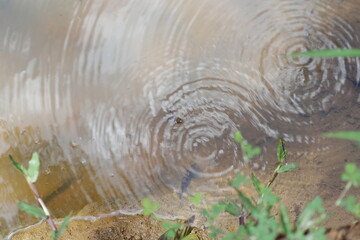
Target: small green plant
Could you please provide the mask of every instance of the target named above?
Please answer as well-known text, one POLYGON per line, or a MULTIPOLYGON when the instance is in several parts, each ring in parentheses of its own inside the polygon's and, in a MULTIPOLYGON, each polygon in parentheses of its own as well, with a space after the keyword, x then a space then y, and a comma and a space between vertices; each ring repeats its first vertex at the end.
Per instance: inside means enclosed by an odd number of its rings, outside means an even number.
POLYGON ((191 225, 193 222, 195 217, 194 216, 190 218, 183 224, 182 224, 178 222, 172 222, 164 220, 162 220, 155 216, 155 212, 160 208, 159 204, 150 200, 146 198, 141 201, 143 208, 142 214, 146 216, 150 216, 155 219, 157 220, 161 220, 162 222, 162 226, 165 230, 164 234, 160 236, 159 240, 199 240, 199 239, 196 234, 191 234, 191 232, 193 228, 191 225))
POLYGON ((279 203, 280 199, 271 193, 270 189, 265 187, 253 174, 251 182, 260 196, 257 200, 248 197, 237 187, 247 185, 250 180, 243 177, 236 178, 245 180, 239 184, 230 183, 237 193, 240 200, 241 204, 231 201, 221 202, 217 204, 213 204, 210 209, 203 210, 202 214, 207 218, 210 223, 209 229, 211 230, 210 237, 218 239, 220 235, 222 240, 245 240, 249 239, 260 240, 290 239, 297 240, 325 240, 325 228, 315 227, 328 216, 324 212, 321 198, 317 197, 306 206, 299 218, 293 225, 290 220, 287 210, 283 204, 275 211, 280 213, 280 218, 275 218, 271 213, 275 210, 275 205, 279 203), (216 228, 213 224, 223 211, 239 218, 239 225, 237 231, 233 232, 227 232, 220 228, 216 228))
POLYGON ((341 177, 342 177, 342 180, 347 182, 347 183, 344 189, 340 195, 336 202, 336 205, 344 207, 347 211, 353 214, 356 218, 360 218, 360 204, 354 195, 350 195, 347 199, 343 200, 346 194, 350 189, 352 187, 359 187, 360 185, 360 169, 353 163, 349 163, 345 165, 345 170, 341 177))
POLYGON ((285 145, 283 139, 280 139, 277 148, 277 158, 278 164, 274 171, 272 176, 266 187, 269 187, 274 181, 278 175, 280 173, 284 173, 289 172, 294 170, 298 165, 297 163, 292 163, 288 164, 286 161, 288 150, 285 149, 285 145))
MULTIPOLYGON (((343 200, 348 191, 353 187, 360 187, 360 169, 353 163, 347 163, 344 168, 344 172, 341 177, 343 181, 347 182, 345 187, 336 202, 336 205, 344 207, 347 211, 353 214, 356 218, 360 218, 360 204, 355 196, 350 195, 347 199, 343 200)), ((353 140, 360 148, 360 132, 356 131, 349 131, 345 132, 341 132, 329 133, 322 134, 327 137, 338 138, 348 140, 353 140)))
MULTIPOLYGON (((323 206, 321 197, 317 197, 307 204, 298 218, 295 222, 291 222, 288 212, 284 204, 281 203, 280 199, 272 193, 270 187, 277 177, 280 174, 292 171, 299 165, 295 163, 287 163, 287 152, 284 142, 281 138, 277 147, 277 166, 267 184, 264 184, 252 173, 250 179, 238 173, 233 180, 229 181, 229 185, 234 189, 238 197, 237 201, 227 199, 211 205, 208 207, 201 193, 196 194, 188 199, 195 204, 203 206, 202 214, 207 218, 210 237, 215 239, 230 240, 278 240, 282 239, 291 240, 326 240, 326 228, 317 226, 328 217, 323 206), (217 217, 225 213, 238 218, 239 224, 236 231, 230 232, 216 226, 217 217), (257 194, 257 198, 249 197, 241 190, 243 186, 247 186, 251 183, 257 194), (273 216, 277 213, 278 217, 273 216)), ((350 163, 345 166, 345 170, 341 179, 347 182, 344 190, 340 195, 335 204, 342 206, 358 218, 360 218, 360 204, 354 196, 350 196, 344 200, 344 197, 351 187, 360 187, 360 170, 354 163, 350 163)), ((199 239, 196 235, 190 233, 189 229, 185 230, 189 225, 182 225, 179 223, 172 223, 164 221, 162 226, 167 230, 158 240, 180 239, 185 240, 199 239), (179 232, 183 234, 180 238, 179 232)), ((356 142, 360 142, 360 132, 341 132, 339 133, 327 133, 323 136, 352 140, 356 142)), ((147 215, 153 215, 155 211, 159 209, 159 205, 145 198, 142 203, 144 208, 143 213, 147 215)), ((249 144, 243 140, 241 134, 236 134, 234 139, 241 145, 249 144)))
MULTIPOLYGON (((296 168, 297 164, 287 164, 286 159, 287 151, 281 138, 277 148, 277 158, 278 164, 271 178, 266 185, 262 184, 260 180, 252 173, 250 180, 239 173, 234 180, 229 181, 229 185, 235 190, 239 198, 240 204, 232 200, 222 201, 217 204, 213 204, 210 208, 205 207, 202 213, 207 219, 209 223, 210 238, 220 238, 224 240, 272 240, 277 239, 310 240, 325 240, 325 229, 320 227, 316 227, 317 224, 324 220, 327 216, 323 207, 321 198, 316 198, 306 206, 299 218, 294 224, 290 222, 286 208, 282 203, 276 211, 275 207, 281 200, 271 193, 270 186, 279 174, 292 171, 296 168), (220 228, 215 227, 214 223, 219 215, 223 213, 227 213, 239 219, 239 225, 237 231, 233 232, 227 232, 220 228), (258 195, 257 199, 251 198, 245 195, 240 188, 251 183, 258 195), (274 211, 279 213, 280 216, 277 220, 272 214, 274 211)), ((201 195, 195 195, 191 200, 194 204, 199 204, 202 202, 201 195)))
POLYGON ((143 207, 143 209, 142 214, 146 216, 152 215, 151 216, 155 217, 155 215, 153 215, 160 207, 158 203, 154 202, 147 198, 146 198, 142 200, 141 203, 143 207))
POLYGON ((242 151, 243 157, 245 162, 247 162, 252 158, 257 155, 261 153, 261 148, 259 147, 254 147, 250 144, 248 143, 246 139, 244 139, 240 131, 236 131, 234 137, 235 142, 239 143, 240 147, 242 151))
POLYGON ((42 199, 35 185, 39 174, 40 161, 37 153, 35 152, 32 156, 31 160, 29 161, 29 165, 28 170, 22 165, 15 161, 11 155, 9 155, 9 158, 15 168, 21 172, 25 177, 28 184, 34 196, 38 202, 40 207, 30 205, 24 202, 18 203, 18 207, 23 211, 32 216, 36 218, 43 219, 45 218, 52 230, 51 237, 53 240, 57 240, 63 232, 69 223, 70 217, 72 213, 65 217, 61 226, 58 230, 52 218, 48 209, 42 199))
MULTIPOLYGON (((360 187, 360 171, 358 167, 353 163, 349 163, 345 165, 345 170, 341 177, 343 181, 346 181, 347 183, 344 189, 341 193, 335 204, 339 206, 345 207, 346 210, 353 214, 356 218, 360 218, 360 204, 357 200, 355 196, 351 195, 345 200, 343 200, 346 194, 350 189, 352 187, 360 187)), ((346 57, 360 57, 360 49, 327 49, 323 50, 320 50, 304 52, 291 54, 290 57, 319 57, 323 58, 346 57)), ((352 140, 360 147, 360 131, 345 131, 343 132, 327 133, 323 134, 323 136, 348 140, 352 140)))

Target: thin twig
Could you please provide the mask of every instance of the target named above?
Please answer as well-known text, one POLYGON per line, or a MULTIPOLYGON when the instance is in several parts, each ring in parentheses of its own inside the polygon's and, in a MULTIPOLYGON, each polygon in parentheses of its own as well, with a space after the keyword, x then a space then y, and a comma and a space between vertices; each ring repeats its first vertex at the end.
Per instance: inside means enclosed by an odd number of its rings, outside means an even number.
POLYGON ((339 206, 342 200, 345 196, 347 192, 348 192, 352 185, 352 183, 350 182, 348 182, 345 187, 344 189, 339 196, 339 197, 336 201, 336 205, 339 206))

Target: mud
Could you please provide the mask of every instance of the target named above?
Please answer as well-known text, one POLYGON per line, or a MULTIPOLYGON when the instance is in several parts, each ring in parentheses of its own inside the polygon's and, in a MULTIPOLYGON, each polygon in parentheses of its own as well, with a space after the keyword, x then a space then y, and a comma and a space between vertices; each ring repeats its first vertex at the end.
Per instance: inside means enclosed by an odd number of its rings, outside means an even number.
MULTIPOLYGON (((146 240, 158 239, 164 232, 162 226, 162 222, 147 216, 139 215, 132 215, 118 214, 111 216, 107 216, 99 217, 98 220, 84 217, 90 215, 99 215, 104 212, 108 211, 108 204, 103 205, 94 203, 88 205, 73 217, 66 230, 60 238, 60 239, 77 240, 146 240)), ((42 223, 27 230, 16 234, 10 239, 14 240, 46 240, 50 238, 50 230, 46 222, 42 222, 42 223)), ((200 238, 205 240, 210 239, 207 235, 205 231, 195 227, 192 232, 197 234, 200 238)), ((61 221, 63 219, 56 219, 57 221, 61 221)))
MULTIPOLYGON (((150 217, 141 215, 129 215, 119 214, 112 216, 108 216, 97 219, 99 220, 89 219, 85 220, 85 218, 81 219, 84 215, 97 215, 108 207, 97 204, 89 204, 75 216, 71 220, 67 228, 60 238, 60 240, 147 240, 158 240, 160 236, 165 232, 161 226, 161 222, 150 217)), ((352 224, 336 228, 327 228, 327 234, 328 240, 356 240, 360 239, 360 222, 355 222, 352 224)), ((49 240, 50 232, 49 226, 43 221, 42 223, 14 235, 11 240, 49 240)), ((196 234, 200 240, 210 240, 209 234, 204 227, 200 228, 195 227, 191 232, 196 234)), ((233 218, 231 222, 230 218, 222 223, 223 230, 231 231, 235 231, 237 226, 237 219, 233 218)), ((280 235, 276 240, 285 240, 280 235)), ((63 219, 55 219, 60 222, 63 219)))

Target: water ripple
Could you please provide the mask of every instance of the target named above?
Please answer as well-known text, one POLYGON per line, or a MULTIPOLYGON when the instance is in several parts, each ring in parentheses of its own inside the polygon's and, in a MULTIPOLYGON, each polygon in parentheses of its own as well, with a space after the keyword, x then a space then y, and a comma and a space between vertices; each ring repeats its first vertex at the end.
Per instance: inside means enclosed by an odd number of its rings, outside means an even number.
MULTIPOLYGON (((317 0, 277 0, 267 1, 241 0, 209 0, 187 1, 143 0, 95 2, 89 1, 73 1, 59 2, 43 0, 40 4, 10 1, 0 3, 0 106, 3 159, 14 150, 22 161, 33 151, 39 151, 46 160, 44 175, 61 175, 72 190, 52 199, 59 205, 55 208, 68 210, 65 199, 77 198, 79 210, 86 203, 102 199, 119 198, 134 202, 148 195, 160 198, 172 191, 180 192, 182 180, 191 169, 198 178, 189 187, 188 192, 213 191, 229 192, 227 177, 246 168, 239 146, 233 142, 234 131, 240 130, 251 144, 262 147, 263 151, 249 166, 264 169, 273 158, 274 144, 280 136, 291 146, 301 149, 293 155, 311 154, 315 151, 329 151, 325 146, 317 146, 322 140, 318 135, 339 125, 333 118, 339 112, 347 110, 346 103, 352 103, 360 81, 359 58, 318 59, 314 58, 288 58, 290 53, 315 49, 360 47, 358 22, 360 6, 357 1, 317 0)), ((17 183, 8 172, 2 171, 3 181, 12 183, 0 186, 11 194, 2 194, 0 208, 7 209, 6 214, 14 212, 18 200, 15 187, 17 183)), ((50 181, 49 196, 56 196, 50 192, 61 187, 61 183, 50 181)), ((2 221, 10 226, 18 224, 13 214, 2 221)))

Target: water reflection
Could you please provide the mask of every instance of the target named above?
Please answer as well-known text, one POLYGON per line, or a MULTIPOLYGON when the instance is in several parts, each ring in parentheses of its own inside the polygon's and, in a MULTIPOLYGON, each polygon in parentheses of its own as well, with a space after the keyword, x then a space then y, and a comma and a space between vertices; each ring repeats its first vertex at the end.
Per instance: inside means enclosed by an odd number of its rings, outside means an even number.
POLYGON ((38 186, 57 216, 64 216, 70 209, 77 210, 89 202, 106 199, 138 200, 148 195, 159 196, 179 191, 183 176, 196 163, 199 177, 189 188, 190 192, 208 191, 212 192, 227 191, 226 178, 245 168, 238 146, 233 142, 232 135, 240 129, 248 141, 263 148, 263 153, 249 165, 255 169, 265 169, 271 162, 274 144, 279 136, 295 148, 294 156, 308 152, 326 151, 330 149, 318 135, 333 129, 359 129, 355 122, 338 126, 345 119, 337 116, 354 113, 358 106, 359 58, 317 59, 302 58, 290 59, 286 56, 293 52, 311 49, 359 47, 359 4, 355 1, 307 1, 303 0, 243 1, 226 0, 172 1, 158 0, 104 1, 53 1, 41 0, 30 2, 1 0, 0 5, 0 111, 1 151, 0 188, 1 228, 4 232, 32 221, 26 216, 18 213, 15 202, 32 199, 25 183, 10 165, 7 159, 8 153, 25 162, 34 151, 39 151, 42 159, 42 174, 38 186), (175 123, 174 118, 182 118, 182 124, 175 123))

